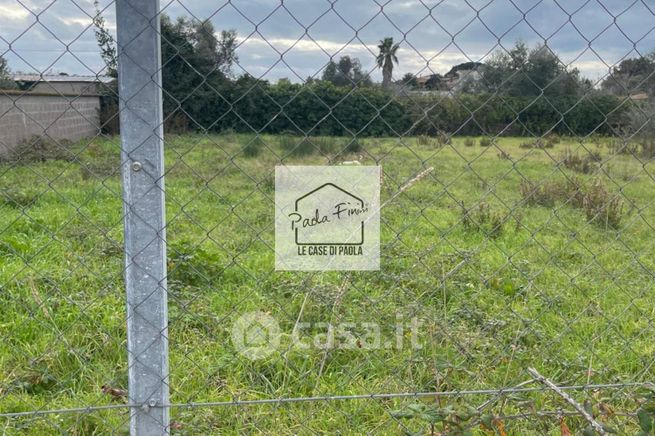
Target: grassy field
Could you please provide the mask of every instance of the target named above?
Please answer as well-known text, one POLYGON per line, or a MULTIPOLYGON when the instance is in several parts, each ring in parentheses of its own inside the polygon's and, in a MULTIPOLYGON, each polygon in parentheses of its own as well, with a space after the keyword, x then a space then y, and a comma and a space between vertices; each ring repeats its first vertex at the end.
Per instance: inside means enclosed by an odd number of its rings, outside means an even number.
MULTIPOLYGON (((478 138, 454 138, 450 145, 433 138, 365 138, 353 144, 342 138, 315 138, 313 146, 289 137, 228 135, 169 137, 166 146, 171 375, 171 401, 178 403, 312 396, 492 389, 515 386, 531 378, 526 369, 532 366, 560 385, 652 382, 655 345, 654 164, 618 150, 609 138, 580 141, 566 137, 547 148, 525 148, 526 138, 502 138, 490 146, 480 146, 478 138), (365 165, 383 165, 382 202, 391 197, 407 181, 430 166, 435 169, 383 208, 381 268, 380 272, 336 273, 274 272, 273 229, 274 165, 279 164, 333 164, 358 159, 365 165), (379 322, 383 337, 393 337, 397 317, 421 319, 418 338, 422 347, 334 349, 288 347, 300 311, 304 322, 353 322, 361 335, 363 322, 379 322), (236 353, 229 337, 233 321, 249 310, 267 312, 279 322, 283 334, 281 350, 262 360, 250 361, 236 353)), ((0 166, 0 413, 118 404, 100 390, 103 385, 127 388, 122 243, 122 212, 118 139, 101 139, 71 146, 77 158, 0 166)), ((573 410, 553 392, 519 392, 498 397, 482 394, 421 398, 382 399, 171 409, 176 434, 245 433, 309 434, 318 433, 426 434, 467 429, 476 434, 561 434, 557 410, 573 410)), ((0 433, 83 434, 127 433, 126 410, 107 410, 94 413, 55 414, 44 417, 0 418, 0 433)), ((629 387, 569 391, 580 403, 587 402, 600 421, 624 434, 639 432, 638 419, 633 416, 648 395, 643 388, 629 387)), ((587 426, 582 418, 565 416, 562 422, 576 434, 587 426)))

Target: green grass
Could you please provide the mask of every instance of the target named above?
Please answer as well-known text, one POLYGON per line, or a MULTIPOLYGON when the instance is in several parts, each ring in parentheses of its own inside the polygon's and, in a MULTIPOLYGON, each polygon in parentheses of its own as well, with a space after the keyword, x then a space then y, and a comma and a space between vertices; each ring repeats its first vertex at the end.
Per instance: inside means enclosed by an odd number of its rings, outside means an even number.
MULTIPOLYGON (((315 138, 307 148, 301 138, 230 136, 172 136, 166 146, 171 375, 171 401, 176 403, 399 392, 491 389, 516 385, 530 378, 526 370, 530 365, 560 384, 639 382, 653 380, 655 290, 653 282, 654 165, 627 155, 613 155, 605 138, 583 143, 604 158, 592 174, 580 174, 554 163, 569 149, 583 153, 580 141, 565 137, 551 149, 520 148, 527 138, 500 138, 487 147, 465 145, 466 138, 455 137, 448 146, 418 138, 367 138, 357 143, 363 148, 349 155, 351 138, 315 138), (274 272, 273 177, 275 164, 326 164, 355 159, 383 166, 382 202, 396 192, 402 184, 428 166, 435 170, 383 209, 381 271, 350 273, 344 289, 344 273, 274 272), (268 312, 279 321, 286 345, 307 294, 303 322, 356 322, 378 322, 384 337, 393 337, 396 316, 421 318, 420 348, 332 350, 326 358, 319 348, 283 350, 254 363, 236 354, 230 339, 231 324, 249 310, 268 312), (625 208, 618 229, 588 221, 584 210, 558 200, 552 208, 524 204, 519 187, 524 177, 536 183, 561 182, 574 175, 588 185, 599 179, 610 193, 620 193, 625 208)), ((117 138, 73 146, 79 158, 0 167, 0 413, 113 404, 99 389, 104 384, 127 388, 122 242, 122 209, 117 138)), ((237 433, 429 433, 435 413, 400 413, 409 410, 449 408, 451 417, 483 404, 489 395, 465 395, 435 399, 361 400, 172 410, 173 419, 183 425, 180 434, 237 433)), ((112 410, 86 414, 61 414, 0 420, 0 431, 6 434, 67 432, 77 434, 127 433, 127 413, 112 410)), ((601 417, 600 408, 607 404, 617 412, 635 413, 643 393, 634 388, 571 392, 580 401, 589 400, 601 418, 624 434, 638 431, 636 417, 601 417)), ((491 404, 484 413, 511 415, 568 407, 554 393, 514 393, 491 404)), ((509 434, 560 433, 557 417, 501 419, 509 434)), ((581 432, 586 423, 573 416, 565 421, 574 432, 581 432)), ((487 435, 473 416, 473 432, 487 435)), ((443 423, 435 422, 435 431, 444 431, 443 423)))

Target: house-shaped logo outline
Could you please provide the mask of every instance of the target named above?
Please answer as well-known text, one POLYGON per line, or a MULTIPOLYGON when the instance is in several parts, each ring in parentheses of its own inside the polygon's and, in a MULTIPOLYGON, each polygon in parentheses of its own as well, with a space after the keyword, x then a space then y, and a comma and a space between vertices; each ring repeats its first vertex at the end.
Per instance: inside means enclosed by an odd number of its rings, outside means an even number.
MULTIPOLYGON (((360 204, 361 208, 364 208, 364 201, 360 198, 338 186, 333 183, 329 182, 320 186, 295 200, 295 212, 298 212, 299 203, 304 199, 326 187, 331 186, 335 188, 358 201, 360 204)), ((356 246, 364 244, 364 220, 362 220, 360 225, 361 229, 361 238, 359 242, 338 242, 322 243, 300 242, 298 234, 298 228, 295 229, 295 243, 298 245, 341 245, 356 246)))

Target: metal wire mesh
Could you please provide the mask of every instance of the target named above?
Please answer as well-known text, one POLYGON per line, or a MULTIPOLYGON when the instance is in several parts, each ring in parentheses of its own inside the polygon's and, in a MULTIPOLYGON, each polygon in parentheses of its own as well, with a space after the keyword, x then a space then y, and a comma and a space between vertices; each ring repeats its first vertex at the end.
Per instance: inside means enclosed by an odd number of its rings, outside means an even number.
POLYGON ((653 159, 655 152, 652 123, 655 73, 653 6, 646 1, 393 1, 385 2, 291 1, 163 2, 150 17, 140 2, 38 1, 0 0, 0 54, 12 72, 0 63, 0 361, 0 421, 3 433, 125 433, 134 414, 151 414, 150 431, 195 434, 257 432, 288 433, 530 434, 589 431, 649 434, 655 426, 653 375, 653 159), (374 272, 275 272, 275 165, 381 165, 381 268, 374 272), (253 359, 235 344, 235 329, 250 313, 273 324, 279 333, 262 358, 253 359), (151 333, 152 342, 127 341, 129 325, 151 333), (150 70, 153 53, 137 50, 143 42, 160 45, 161 60, 150 70), (127 375, 151 381, 137 397, 127 375), (137 301, 125 298, 125 282, 145 293, 137 301), (166 201, 165 222, 158 223, 156 198, 166 201), (162 94, 159 103, 141 98, 153 89, 162 94), (160 141, 164 144, 163 168, 155 154, 160 141), (152 259, 166 246, 165 265, 152 259))

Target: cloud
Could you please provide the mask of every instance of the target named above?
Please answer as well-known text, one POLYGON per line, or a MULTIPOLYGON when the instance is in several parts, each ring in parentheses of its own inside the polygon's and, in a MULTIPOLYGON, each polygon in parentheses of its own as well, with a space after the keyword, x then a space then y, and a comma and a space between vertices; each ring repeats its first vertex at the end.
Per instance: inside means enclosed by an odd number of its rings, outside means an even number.
POLYGON ((88 17, 71 17, 67 18, 61 18, 61 21, 68 26, 74 26, 87 27, 91 25, 92 23, 92 19, 88 17))
POLYGON ((0 15, 3 19, 12 20, 17 20, 21 21, 28 17, 30 13, 26 8, 0 4, 0 15))
MULTIPOLYGON (((239 36, 237 73, 247 73, 273 81, 285 76, 297 82, 309 76, 320 76, 322 69, 331 58, 347 55, 359 58, 364 69, 379 81, 382 75, 375 64, 376 45, 382 37, 391 36, 401 44, 394 76, 399 77, 408 72, 418 74, 445 73, 452 65, 470 60, 483 61, 493 50, 508 49, 519 39, 531 45, 546 43, 557 53, 561 60, 593 79, 607 75, 608 67, 626 57, 655 50, 655 16, 646 3, 605 2, 606 11, 596 3, 577 0, 558 2, 526 0, 468 0, 396 0, 386 3, 361 1, 293 0, 240 0, 236 2, 218 2, 207 0, 161 0, 163 11, 172 17, 185 16, 211 20, 217 30, 235 28, 239 36)), ((28 9, 40 15, 38 19, 16 0, 0 0, 0 54, 7 58, 12 69, 45 71, 49 69, 81 74, 102 71, 104 66, 98 52, 91 21, 94 11, 93 0, 57 1, 51 4, 39 1, 22 0, 28 9)), ((100 5, 109 30, 115 29, 115 6, 112 0, 102 0, 100 5)))

